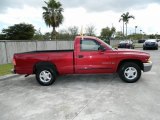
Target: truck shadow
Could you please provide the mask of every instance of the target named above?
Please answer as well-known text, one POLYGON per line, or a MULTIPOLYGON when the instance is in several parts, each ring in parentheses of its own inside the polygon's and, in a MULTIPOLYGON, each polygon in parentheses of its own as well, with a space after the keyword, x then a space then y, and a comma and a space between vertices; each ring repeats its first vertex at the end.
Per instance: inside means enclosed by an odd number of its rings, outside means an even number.
MULTIPOLYGON (((111 85, 111 84, 114 85, 125 84, 125 82, 124 82, 119 78, 118 74, 100 74, 96 75, 89 74, 85 75, 66 75, 57 77, 55 83, 49 86, 45 86, 46 87, 53 87, 58 88, 56 87, 65 88, 71 88, 75 87, 80 88, 93 86, 95 87, 99 85, 100 86, 102 86, 106 84, 111 85)), ((30 88, 37 87, 45 87, 43 86, 41 86, 37 81, 34 74, 30 76, 25 78, 26 77, 22 76, 18 78, 11 79, 9 80, 1 81, 2 84, 0 85, 7 86, 11 86, 12 84, 12 88, 14 86, 26 87, 30 88)))
MULTIPOLYGON (((115 82, 113 83, 122 83, 124 82, 120 80, 117 74, 100 74, 96 75, 89 74, 85 75, 66 75, 57 77, 57 78, 54 84, 50 86, 58 86, 71 85, 82 84, 80 85, 85 84, 83 85, 88 84, 98 84, 96 83, 102 84, 107 83, 107 84, 115 82)), ((41 86, 36 80, 35 75, 32 75, 27 77, 21 76, 20 77, 8 80, 4 80, 6 81, 5 84, 9 84, 21 86, 41 86)))
POLYGON ((120 79, 119 78, 117 74, 107 74, 109 75, 104 74, 92 75, 94 74, 81 75, 77 74, 79 75, 66 75, 58 77, 55 83, 55 84, 59 85, 57 84, 68 84, 72 83, 72 84, 76 83, 74 84, 79 83, 87 83, 85 84, 90 83, 97 83, 101 82, 104 83, 102 82, 109 83, 115 81, 115 82, 119 82, 120 79))
POLYGON ((74 93, 75 95, 80 94, 92 94, 97 93, 97 91, 105 90, 110 91, 117 89, 131 88, 135 89, 135 86, 142 86, 140 85, 144 84, 144 80, 138 83, 131 83, 133 84, 123 82, 118 76, 117 74, 103 75, 105 74, 101 75, 67 75, 58 77, 56 81, 53 85, 47 86, 41 86, 36 80, 35 76, 33 75, 26 78, 22 76, 21 77, 3 81, 0 82, 0 90, 7 92, 17 93, 20 95, 27 95, 32 96, 32 94, 42 95, 53 95, 55 96, 59 94, 60 95, 66 95, 74 93))

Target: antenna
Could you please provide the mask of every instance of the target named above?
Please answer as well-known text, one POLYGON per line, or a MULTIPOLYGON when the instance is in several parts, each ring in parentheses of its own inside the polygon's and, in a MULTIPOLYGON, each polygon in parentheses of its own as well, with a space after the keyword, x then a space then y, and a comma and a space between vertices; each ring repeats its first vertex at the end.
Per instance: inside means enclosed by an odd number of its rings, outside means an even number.
POLYGON ((81 26, 81 30, 80 35, 83 40, 83 26, 81 26))

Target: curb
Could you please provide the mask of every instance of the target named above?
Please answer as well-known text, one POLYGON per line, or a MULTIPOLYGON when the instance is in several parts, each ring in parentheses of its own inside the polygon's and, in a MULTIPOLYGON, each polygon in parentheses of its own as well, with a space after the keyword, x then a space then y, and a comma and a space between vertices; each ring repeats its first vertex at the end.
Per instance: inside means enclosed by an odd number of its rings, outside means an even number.
POLYGON ((9 75, 0 76, 0 81, 13 78, 18 77, 21 75, 13 74, 7 74, 9 75))

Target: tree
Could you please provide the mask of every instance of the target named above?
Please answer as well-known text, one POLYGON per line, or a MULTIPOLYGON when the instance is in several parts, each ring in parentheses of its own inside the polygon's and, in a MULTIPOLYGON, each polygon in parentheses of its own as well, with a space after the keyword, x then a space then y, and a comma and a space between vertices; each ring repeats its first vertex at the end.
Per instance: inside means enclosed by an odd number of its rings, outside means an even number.
POLYGON ((123 33, 121 31, 117 31, 115 34, 115 39, 122 39, 123 37, 123 33))
POLYGON ((34 35, 33 38, 35 40, 43 40, 43 36, 40 30, 41 29, 37 30, 36 30, 34 35))
POLYGON ((48 32, 43 35, 44 40, 51 40, 51 33, 48 32))
POLYGON ((95 36, 95 29, 96 31, 95 26, 91 25, 88 25, 86 28, 86 35, 91 36, 95 36))
POLYGON ((123 21, 123 37, 124 35, 124 23, 126 26, 126 37, 127 35, 127 24, 129 23, 129 19, 133 18, 134 19, 136 18, 132 15, 129 15, 129 12, 124 13, 122 14, 120 20, 119 18, 119 22, 122 21, 123 21))
POLYGON ((127 36, 129 38, 127 39, 138 40, 142 39, 142 34, 137 34, 139 33, 135 34, 131 34, 127 36))
POLYGON ((56 1, 57 0, 49 0, 47 3, 45 0, 45 4, 48 6, 44 6, 42 7, 44 11, 43 14, 43 18, 47 26, 51 27, 53 28, 52 33, 52 38, 53 40, 53 36, 56 35, 56 29, 54 28, 59 27, 60 23, 61 25, 63 21, 63 13, 62 15, 63 10, 62 5, 61 3, 56 1))
POLYGON ((156 36, 154 34, 150 34, 149 37, 149 39, 156 39, 156 36))
POLYGON ((106 27, 107 28, 102 28, 101 33, 101 38, 105 40, 106 43, 107 41, 110 45, 110 40, 112 36, 116 31, 116 30, 113 26, 112 28, 106 27))
POLYGON ((74 37, 70 35, 69 34, 68 29, 63 29, 59 30, 57 37, 57 39, 62 40, 66 39, 64 40, 69 40, 69 39, 74 37))
POLYGON ((115 31, 117 30, 113 27, 112 28, 106 27, 107 28, 102 28, 101 32, 101 36, 102 38, 106 38, 110 39, 115 31))
POLYGON ((5 35, 4 34, 0 34, 0 40, 5 40, 5 35))
POLYGON ((79 34, 78 33, 79 28, 77 26, 73 26, 68 28, 68 33, 73 37, 74 37, 79 34))
POLYGON ((8 29, 3 29, 2 32, 5 40, 28 40, 33 38, 35 31, 34 26, 31 24, 19 23, 21 24, 16 24, 7 28, 8 29))

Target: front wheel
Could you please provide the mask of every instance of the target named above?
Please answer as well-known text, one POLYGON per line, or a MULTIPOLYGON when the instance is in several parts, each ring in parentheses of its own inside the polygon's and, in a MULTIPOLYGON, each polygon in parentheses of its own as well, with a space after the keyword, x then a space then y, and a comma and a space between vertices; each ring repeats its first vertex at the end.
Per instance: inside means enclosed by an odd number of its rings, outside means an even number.
POLYGON ((36 78, 39 84, 43 85, 44 86, 48 86, 54 83, 56 78, 56 74, 52 69, 48 68, 39 68, 36 73, 36 78))
POLYGON ((120 78, 124 81, 130 83, 132 83, 138 81, 141 76, 141 70, 139 66, 135 63, 131 62, 127 62, 123 64, 122 64, 119 69, 118 73, 120 78))

